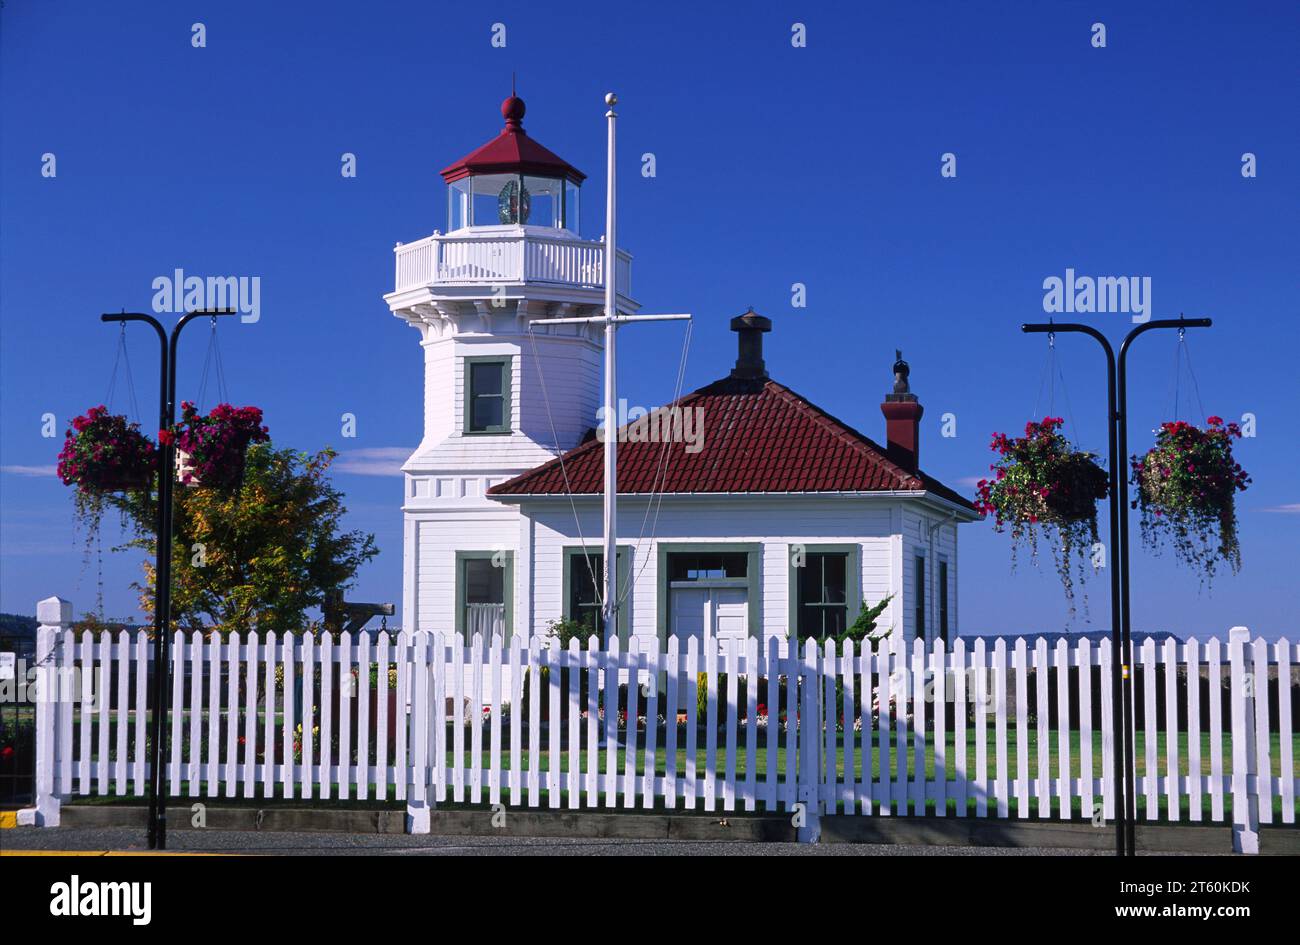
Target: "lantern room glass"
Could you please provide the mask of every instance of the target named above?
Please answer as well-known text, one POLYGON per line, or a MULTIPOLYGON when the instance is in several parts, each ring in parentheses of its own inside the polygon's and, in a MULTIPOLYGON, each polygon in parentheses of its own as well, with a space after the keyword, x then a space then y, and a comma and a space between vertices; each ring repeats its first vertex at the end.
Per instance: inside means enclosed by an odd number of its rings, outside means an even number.
POLYGON ((451 183, 448 188, 448 232, 468 227, 525 225, 569 230, 577 236, 579 219, 579 186, 565 179, 513 174, 473 175, 451 183))
POLYGON ((451 183, 448 187, 448 233, 472 225, 472 191, 471 184, 472 178, 463 178, 451 183))

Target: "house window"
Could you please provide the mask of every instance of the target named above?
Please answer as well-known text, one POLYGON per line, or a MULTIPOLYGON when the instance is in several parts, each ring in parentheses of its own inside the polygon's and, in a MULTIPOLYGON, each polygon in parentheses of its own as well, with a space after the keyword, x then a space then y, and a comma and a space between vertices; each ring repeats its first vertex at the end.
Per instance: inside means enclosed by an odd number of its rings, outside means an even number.
POLYGON ((915 637, 923 640, 926 635, 926 584, 925 557, 917 554, 914 559, 915 628, 915 637))
POLYGON ((457 609, 456 630, 470 640, 478 632, 486 639, 496 636, 508 636, 511 629, 511 596, 513 589, 513 554, 509 552, 457 552, 456 566, 457 609))
POLYGON ((703 553, 673 553, 668 556, 670 581, 703 581, 707 580, 744 578, 748 577, 748 554, 744 552, 707 552, 703 553))
POLYGON ((819 641, 836 636, 846 630, 848 617, 848 571, 849 557, 847 553, 809 553, 797 571, 797 631, 800 639, 811 637, 819 641))
POLYGON ((465 433, 510 433, 510 404, 511 360, 507 357, 467 357, 465 361, 465 433))
POLYGON ((938 607, 939 635, 945 642, 949 642, 949 595, 948 572, 948 561, 941 559, 938 564, 938 607))
POLYGON ((586 625, 589 632, 603 635, 604 624, 599 589, 603 587, 603 556, 599 554, 584 554, 580 551, 570 553, 570 573, 567 619, 586 625))
MULTIPOLYGON (((605 628, 600 600, 604 590, 603 552, 578 547, 565 549, 564 575, 565 579, 565 601, 564 618, 584 624, 589 634, 594 633, 605 639, 605 628)), ((619 570, 618 579, 622 604, 619 610, 618 624, 621 636, 625 634, 631 602, 627 595, 629 578, 627 552, 620 548, 617 557, 619 570)))

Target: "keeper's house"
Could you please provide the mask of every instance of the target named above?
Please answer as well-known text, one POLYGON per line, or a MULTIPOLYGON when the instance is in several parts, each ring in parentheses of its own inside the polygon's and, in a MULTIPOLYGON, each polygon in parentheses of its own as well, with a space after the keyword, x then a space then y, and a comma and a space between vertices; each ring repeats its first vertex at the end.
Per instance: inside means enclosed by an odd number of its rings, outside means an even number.
MULTIPOLYGON (((523 102, 512 95, 501 105, 506 127, 491 141, 441 172, 448 185, 448 230, 396 248, 396 289, 384 297, 393 313, 419 330, 424 357, 425 418, 422 442, 405 464, 403 625, 421 630, 545 634, 552 620, 580 619, 608 637, 600 617, 603 447, 594 430, 601 401, 603 330, 589 325, 528 326, 533 319, 598 314, 603 310, 604 243, 577 232, 583 174, 525 134, 523 102)), ((860 608, 890 598, 878 625, 930 640, 957 634, 957 525, 979 518, 971 503, 918 467, 920 404, 908 387, 906 363, 897 361, 893 392, 884 397, 885 446, 879 445, 768 376, 761 347, 771 321, 751 311, 730 321, 739 338, 739 357, 729 375, 621 428, 618 454, 620 602, 616 633, 649 644, 657 638, 825 637, 853 622, 860 608)), ((615 269, 620 309, 631 313, 630 256, 619 249, 615 269)))

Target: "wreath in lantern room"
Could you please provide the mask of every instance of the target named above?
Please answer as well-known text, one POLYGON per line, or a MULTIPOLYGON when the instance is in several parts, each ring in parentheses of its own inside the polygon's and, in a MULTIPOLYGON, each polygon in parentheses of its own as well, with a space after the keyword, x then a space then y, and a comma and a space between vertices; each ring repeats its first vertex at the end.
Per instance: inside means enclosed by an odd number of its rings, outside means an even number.
POLYGON ((498 199, 498 215, 500 224, 526 224, 530 214, 531 195, 526 186, 516 179, 512 179, 500 191, 498 199))

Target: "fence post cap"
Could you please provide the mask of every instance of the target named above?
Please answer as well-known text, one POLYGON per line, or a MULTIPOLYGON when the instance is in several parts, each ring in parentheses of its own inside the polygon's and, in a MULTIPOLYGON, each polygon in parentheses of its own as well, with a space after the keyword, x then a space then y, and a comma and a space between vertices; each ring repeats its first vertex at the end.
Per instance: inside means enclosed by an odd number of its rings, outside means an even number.
POLYGON ((1248 628, 1241 626, 1230 628, 1229 635, 1230 642, 1249 642, 1250 638, 1250 632, 1248 628))
POLYGON ((37 620, 39 625, 58 625, 72 623, 72 606, 71 602, 55 596, 37 602, 37 620))

